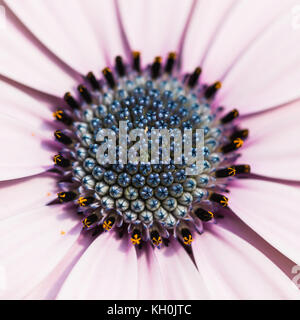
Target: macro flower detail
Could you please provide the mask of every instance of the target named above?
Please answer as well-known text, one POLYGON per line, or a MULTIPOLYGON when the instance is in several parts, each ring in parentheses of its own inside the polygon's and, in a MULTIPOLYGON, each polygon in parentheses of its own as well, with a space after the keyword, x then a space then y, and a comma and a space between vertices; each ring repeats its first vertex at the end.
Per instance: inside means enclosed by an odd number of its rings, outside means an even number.
MULTIPOLYGON (((97 233, 116 229, 122 236, 125 229, 131 234, 131 243, 141 248, 144 241, 150 241, 154 247, 160 248, 162 244, 168 245, 170 234, 182 244, 188 246, 192 244, 194 231, 203 232, 202 223, 215 220, 217 216, 212 211, 217 212, 220 207, 228 207, 228 198, 221 193, 226 191, 227 181, 232 176, 250 174, 250 165, 233 165, 238 155, 236 152, 243 144, 248 135, 248 130, 239 128, 233 123, 240 113, 235 109, 224 115, 223 108, 213 110, 210 105, 221 85, 219 81, 211 85, 199 85, 198 81, 201 74, 201 68, 197 67, 190 75, 183 76, 174 72, 176 61, 176 53, 170 53, 164 65, 161 57, 156 57, 152 65, 142 70, 140 64, 140 53, 135 51, 133 55, 132 64, 124 63, 120 55, 115 58, 115 72, 109 68, 103 69, 104 81, 99 82, 91 71, 86 75, 86 83, 77 86, 79 97, 74 98, 69 91, 63 97, 70 109, 58 110, 53 113, 56 120, 64 123, 68 129, 64 131, 56 130, 54 136, 64 146, 61 152, 53 157, 54 163, 64 182, 69 181, 71 190, 57 193, 60 203, 74 202, 80 214, 86 216, 83 220, 84 228, 95 228, 97 233), (195 142, 202 139, 201 151, 191 148, 192 153, 203 152, 203 170, 188 176, 186 167, 197 167, 198 163, 189 163, 188 154, 177 153, 182 149, 182 142, 188 141, 187 135, 174 140, 169 147, 170 137, 165 141, 161 130, 162 145, 155 149, 153 144, 146 149, 146 161, 153 153, 157 158, 157 162, 124 163, 122 158, 125 151, 121 147, 121 135, 120 121, 126 121, 126 129, 135 129, 144 130, 145 136, 141 136, 139 143, 147 146, 157 137, 153 135, 153 130, 174 129, 181 130, 194 129, 191 139, 195 142), (116 136, 119 148, 113 156, 114 163, 103 163, 98 154, 101 144, 98 137, 104 128, 110 128, 116 136), (167 159, 161 159, 166 149, 170 149, 167 159), (202 138, 194 130, 200 128, 204 133, 202 138)), ((117 147, 106 138, 108 154, 117 147)), ((135 143, 125 136, 125 141, 129 147, 135 143)))
POLYGON ((300 33, 294 26, 297 0, 223 0, 112 0, 40 0, 0 0, 1 21, 0 82, 1 89, 0 120, 1 145, 3 154, 0 160, 0 298, 5 299, 259 299, 299 299, 300 231, 299 207, 300 155, 299 98, 300 33))

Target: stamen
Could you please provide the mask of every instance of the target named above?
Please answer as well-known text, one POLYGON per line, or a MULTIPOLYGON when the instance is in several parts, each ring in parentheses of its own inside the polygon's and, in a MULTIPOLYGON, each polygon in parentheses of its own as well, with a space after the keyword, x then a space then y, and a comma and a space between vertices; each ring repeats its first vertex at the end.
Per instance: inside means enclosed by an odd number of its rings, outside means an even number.
POLYGON ((84 207, 88 206, 94 202, 96 200, 92 197, 79 197, 78 201, 77 201, 80 206, 84 207))
POLYGON ((136 51, 135 51, 132 53, 133 57, 133 69, 138 72, 140 72, 140 52, 136 51))
POLYGON ((72 201, 76 199, 77 195, 76 193, 72 191, 67 191, 69 192, 59 192, 57 195, 60 202, 63 203, 72 201))
POLYGON ((183 241, 184 244, 190 246, 193 241, 193 238, 191 233, 188 228, 183 228, 181 231, 181 233, 183 241))
POLYGON ((56 119, 57 120, 67 125, 71 125, 73 122, 72 118, 66 114, 67 113, 62 110, 58 110, 54 112, 53 115, 56 119))
POLYGON ((197 217, 201 220, 205 222, 209 221, 214 218, 214 214, 210 211, 208 211, 202 208, 199 208, 194 211, 194 212, 197 217))
POLYGON ((73 97, 70 92, 68 92, 64 95, 64 99, 66 102, 73 110, 81 108, 80 107, 78 103, 73 97))
POLYGON ((126 70, 121 56, 117 56, 115 60, 116 64, 116 69, 120 77, 124 77, 126 73, 126 70))
POLYGON ((68 145, 72 144, 72 139, 70 138, 59 130, 56 130, 54 133, 55 138, 60 142, 66 145, 68 145))
POLYGON ((172 52, 170 52, 165 67, 165 72, 169 74, 171 74, 174 66, 176 57, 176 53, 172 52))
POLYGON ((247 129, 242 129, 244 130, 239 130, 234 132, 230 137, 230 141, 231 139, 232 141, 238 138, 242 139, 243 140, 247 139, 247 138, 249 134, 249 130, 247 129))
POLYGON ((107 66, 102 72, 109 86, 113 89, 116 85, 113 75, 111 71, 107 66))
POLYGON ((152 63, 151 71, 151 75, 153 79, 157 79, 159 76, 160 75, 161 63, 162 60, 161 57, 156 57, 153 64, 152 63))
POLYGON ((226 168, 217 170, 215 173, 215 177, 218 178, 223 178, 240 174, 245 174, 250 173, 250 166, 248 165, 236 165, 238 166, 233 166, 226 168))
POLYGON ((239 116, 239 113, 237 109, 235 109, 231 111, 226 115, 222 118, 221 118, 220 122, 224 124, 228 123, 232 121, 239 116))
POLYGON ((59 166, 63 168, 66 168, 70 166, 71 165, 70 160, 63 157, 62 155, 58 154, 53 157, 53 162, 54 160, 55 165, 59 166))
POLYGON ((81 96, 84 100, 86 103, 91 104, 92 102, 92 98, 89 92, 85 86, 83 85, 79 85, 78 88, 78 90, 81 96))
POLYGON ((115 222, 116 221, 114 216, 111 216, 107 218, 103 223, 103 228, 106 232, 107 231, 111 230, 115 222))
POLYGON ((221 87, 221 82, 217 81, 219 82, 216 82, 212 85, 210 86, 206 89, 204 94, 205 98, 210 99, 214 97, 216 93, 221 87))
POLYGON ((151 231, 150 235, 151 241, 154 246, 159 248, 161 246, 162 242, 161 236, 159 234, 156 230, 152 230, 154 231, 151 231))
POLYGON ((89 72, 86 77, 87 77, 88 80, 93 88, 93 89, 97 90, 101 90, 99 89, 101 88, 99 83, 93 73, 94 72, 89 72))
POLYGON ((97 215, 95 214, 91 214, 82 221, 84 229, 85 228, 89 228, 91 225, 95 223, 99 220, 97 215))
POLYGON ((216 203, 220 204, 224 207, 227 207, 228 205, 228 198, 221 194, 215 193, 214 192, 209 196, 209 200, 210 200, 216 203))
POLYGON ((243 144, 243 140, 241 138, 237 138, 233 140, 233 141, 226 145, 221 148, 221 151, 225 154, 229 153, 230 152, 234 151, 240 148, 243 144))
POLYGON ((200 75, 202 71, 203 70, 199 67, 197 67, 193 73, 193 74, 190 75, 188 82, 189 87, 191 88, 195 87, 195 86, 197 83, 200 75))
POLYGON ((133 245, 140 245, 141 241, 141 234, 139 230, 135 228, 132 233, 131 239, 130 239, 133 245))

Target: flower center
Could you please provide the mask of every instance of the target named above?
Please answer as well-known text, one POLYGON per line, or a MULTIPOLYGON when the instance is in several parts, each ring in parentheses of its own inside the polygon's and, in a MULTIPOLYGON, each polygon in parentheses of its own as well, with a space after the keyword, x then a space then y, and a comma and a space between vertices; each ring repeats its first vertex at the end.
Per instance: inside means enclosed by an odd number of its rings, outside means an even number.
MULTIPOLYGON (((78 85, 79 98, 74 98, 69 92, 65 94, 64 99, 68 106, 55 112, 53 117, 66 125, 66 129, 54 131, 55 138, 65 146, 54 158, 55 167, 68 184, 69 190, 62 189, 58 194, 57 203, 73 202, 76 209, 83 217, 83 229, 94 229, 99 233, 116 229, 122 234, 126 229, 130 233, 132 245, 142 246, 143 242, 150 241, 154 247, 159 247, 163 244, 167 245, 169 239, 175 238, 185 246, 191 245, 194 231, 202 232, 203 223, 216 221, 219 209, 228 206, 228 199, 223 194, 229 181, 235 176, 248 174, 251 168, 247 165, 234 165, 238 155, 236 151, 241 147, 248 134, 248 130, 241 130, 233 123, 239 112, 235 109, 224 115, 221 107, 215 108, 211 104, 217 91, 222 86, 219 81, 209 86, 197 84, 202 70, 198 66, 192 74, 183 76, 175 71, 176 54, 170 53, 163 67, 161 57, 156 57, 153 64, 142 70, 140 66, 140 54, 134 51, 132 65, 125 64, 119 55, 115 60, 115 73, 108 68, 103 69, 104 80, 98 81, 91 71, 86 77, 84 85, 78 85), (99 160, 99 152, 105 142, 108 147, 108 154, 111 150, 107 137, 102 143, 98 138, 103 129, 110 129, 120 139, 120 121, 126 121, 127 128, 143 130, 146 141, 140 140, 140 145, 148 146, 149 141, 153 141, 152 130, 177 129, 181 131, 201 129, 203 134, 201 153, 203 161, 201 172, 193 175, 187 174, 186 168, 196 166, 189 164, 185 156, 175 157, 178 150, 182 148, 182 141, 173 141, 170 145, 168 161, 148 162, 133 163, 121 161, 121 149, 117 147, 113 164, 99 160)), ((159 140, 160 144, 158 151, 160 156, 166 150, 163 141, 159 140)), ((193 131, 192 142, 196 142, 199 137, 193 131)), ((130 148, 133 144, 127 137, 125 141, 130 148)), ((192 155, 199 150, 191 148, 192 155)), ((150 146, 147 152, 151 154, 150 146)))

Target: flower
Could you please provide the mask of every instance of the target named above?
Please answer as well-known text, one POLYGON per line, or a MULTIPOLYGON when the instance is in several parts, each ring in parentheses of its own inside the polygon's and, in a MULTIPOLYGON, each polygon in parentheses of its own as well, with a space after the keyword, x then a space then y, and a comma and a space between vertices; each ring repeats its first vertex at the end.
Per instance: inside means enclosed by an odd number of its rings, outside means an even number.
MULTIPOLYGON (((78 299, 143 299, 277 298, 288 299, 299 298, 299 292, 293 280, 292 268, 299 262, 299 220, 297 215, 299 196, 299 154, 297 147, 300 131, 298 124, 299 108, 299 32, 293 28, 291 13, 296 1, 231 1, 91 1, 28 1, 26 6, 20 2, 7 0, 3 4, 7 18, 6 28, 0 35, 4 49, 0 53, 1 91, 1 126, 3 152, 0 169, 1 187, 0 264, 7 284, 0 288, 2 298, 51 299, 57 298, 78 299), (208 207, 201 201, 190 207, 195 200, 193 177, 189 182, 181 171, 156 167, 150 181, 147 166, 139 174, 134 167, 111 170, 99 165, 97 171, 88 175, 95 167, 94 160, 74 145, 75 136, 86 149, 94 142, 92 136, 82 137, 87 124, 92 124, 90 104, 97 98, 99 71, 103 69, 104 92, 109 100, 110 86, 114 88, 120 78, 129 76, 135 85, 138 80, 138 67, 144 77, 149 72, 154 83, 159 83, 164 61, 174 61, 170 71, 179 82, 184 72, 190 72, 185 89, 189 107, 194 98, 200 103, 202 115, 206 104, 208 130, 222 129, 212 143, 220 144, 219 155, 229 154, 226 166, 217 165, 208 177, 196 180, 197 187, 202 184, 208 207), (143 217, 143 226, 152 220, 172 223, 152 230, 151 242, 146 240, 139 225, 130 222, 143 217), (144 210, 146 197, 153 194, 149 207, 161 206, 156 211, 144 210), (120 210, 130 205, 131 211, 116 215, 114 210, 117 202, 120 210), (175 230, 178 242, 172 236, 166 241, 169 230, 175 230), (84 119, 79 127, 72 123, 76 117, 84 119), (165 59, 156 58, 148 71, 144 67, 159 55, 165 59), (186 207, 189 211, 189 221, 182 220, 179 215, 187 216, 186 207), (234 179, 239 172, 246 179, 234 179), (99 210, 98 202, 105 207, 105 212, 99 210), (176 194, 182 192, 182 187, 186 193, 177 198, 176 194), (100 176, 98 188, 93 184, 100 176), (129 233, 121 228, 129 225, 129 233), (85 119, 79 110, 86 110, 85 119), (124 67, 130 74, 124 76, 124 67), (84 165, 76 166, 76 160, 84 165)), ((198 114, 189 108, 180 110, 178 125, 198 114)), ((112 128, 112 110, 120 105, 107 101, 111 109, 105 125, 112 128)), ((172 77, 167 75, 164 79, 174 93, 181 85, 171 85, 172 77)), ((136 110, 137 126, 142 124, 140 110, 136 110)), ((164 112, 162 126, 169 121, 170 114, 164 112)), ((121 89, 132 91, 120 80, 121 89)), ((166 111, 165 107, 158 104, 159 110, 166 111)), ((104 109, 97 110, 99 119, 104 109)), ((164 90, 157 93, 160 99, 164 90)))

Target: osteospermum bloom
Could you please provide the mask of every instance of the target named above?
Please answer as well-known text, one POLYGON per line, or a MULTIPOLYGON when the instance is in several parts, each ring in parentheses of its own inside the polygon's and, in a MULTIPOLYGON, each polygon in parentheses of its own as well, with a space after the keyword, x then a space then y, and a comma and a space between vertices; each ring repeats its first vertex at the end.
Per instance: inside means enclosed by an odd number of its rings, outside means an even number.
POLYGON ((0 170, 1 186, 1 280, 1 294, 2 298, 51 299, 144 299, 278 298, 297 299, 300 294, 294 282, 292 270, 299 261, 299 221, 298 214, 299 188, 299 153, 297 145, 300 134, 299 124, 299 30, 292 14, 296 1, 115 1, 43 1, 0 1, 6 12, 6 27, 1 33, 1 113, 2 153, 0 170), (154 128, 199 128, 204 130, 204 169, 201 174, 189 177, 185 173, 186 165, 177 163, 148 165, 120 164, 109 165, 99 162, 96 156, 99 145, 97 135, 103 127, 118 131, 119 120, 127 120, 130 127, 143 129, 148 134, 154 128))

